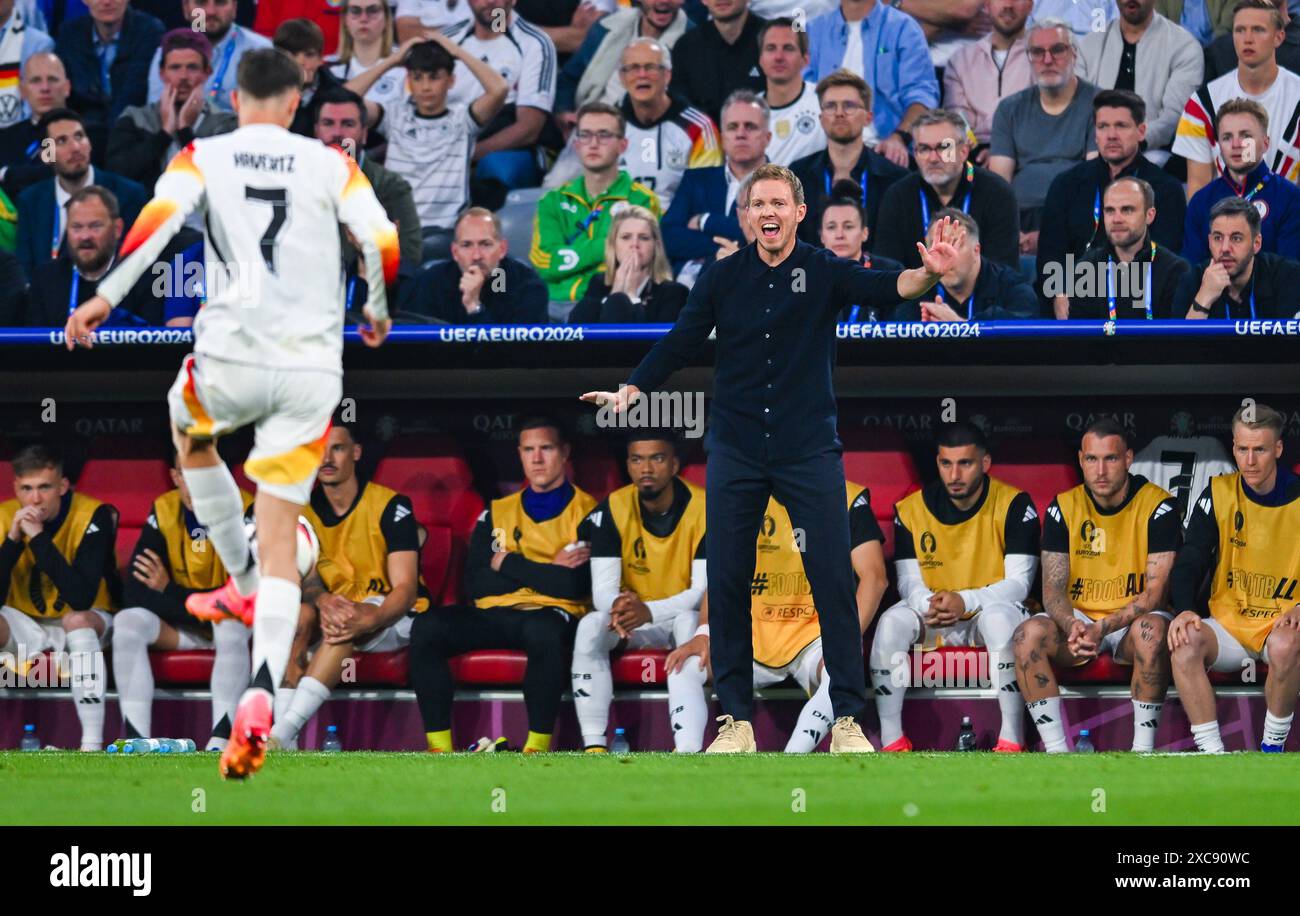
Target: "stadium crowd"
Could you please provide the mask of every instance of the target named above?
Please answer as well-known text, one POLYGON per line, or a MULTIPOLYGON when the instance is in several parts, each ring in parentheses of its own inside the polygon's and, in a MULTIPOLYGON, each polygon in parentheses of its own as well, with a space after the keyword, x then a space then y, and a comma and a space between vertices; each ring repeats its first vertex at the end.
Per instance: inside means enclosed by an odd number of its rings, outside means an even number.
MULTIPOLYGON (((959 219, 967 231, 962 263, 924 300, 844 313, 851 321, 1293 317, 1300 306, 1300 21, 1298 0, 436 0, 351 0, 310 8, 273 0, 0 0, 0 326, 59 326, 68 309, 92 297, 167 162, 189 143, 234 129, 232 90, 241 54, 272 43, 301 64, 303 101, 292 128, 354 155, 401 235, 401 271, 389 294, 399 323, 673 322, 702 267, 748 243, 741 182, 765 161, 790 167, 800 179, 807 208, 801 239, 883 269, 918 266, 916 246, 940 214, 959 219)), ((112 325, 190 325, 212 270, 238 271, 205 249, 198 213, 113 313, 112 325)), ((350 246, 344 246, 349 310, 366 291, 350 246)))

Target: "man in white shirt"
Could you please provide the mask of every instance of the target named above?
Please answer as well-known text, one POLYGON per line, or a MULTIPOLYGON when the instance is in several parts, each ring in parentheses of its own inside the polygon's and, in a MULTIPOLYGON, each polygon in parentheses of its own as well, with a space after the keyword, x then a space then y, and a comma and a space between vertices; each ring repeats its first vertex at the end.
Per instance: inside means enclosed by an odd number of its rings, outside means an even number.
POLYGON ((796 160, 826 148, 827 140, 820 121, 821 110, 814 83, 805 81, 802 74, 809 61, 807 33, 789 19, 777 19, 767 23, 760 32, 759 43, 760 49, 759 66, 766 80, 766 87, 763 93, 770 110, 770 127, 772 138, 767 149, 768 161, 787 167, 796 160))

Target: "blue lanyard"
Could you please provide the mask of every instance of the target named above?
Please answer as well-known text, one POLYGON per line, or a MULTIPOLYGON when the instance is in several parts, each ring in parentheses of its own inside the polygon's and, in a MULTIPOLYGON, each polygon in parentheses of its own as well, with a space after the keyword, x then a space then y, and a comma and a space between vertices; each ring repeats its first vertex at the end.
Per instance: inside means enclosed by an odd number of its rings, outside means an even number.
POLYGON ((1101 216, 1101 190, 1099 186, 1095 193, 1093 212, 1094 220, 1094 238, 1100 224, 1101 216))
POLYGON ((51 245, 51 260, 56 260, 58 257, 62 241, 61 220, 62 208, 59 204, 57 198, 57 186, 54 207, 53 229, 51 245))
POLYGON ((69 301, 68 314, 71 315, 78 305, 77 298, 78 298, 80 275, 75 265, 73 268, 73 274, 69 301))
POLYGON ((349 278, 347 287, 345 311, 351 311, 353 305, 357 280, 355 275, 349 278))
MULTIPOLYGON (((861 189, 861 206, 865 209, 867 206, 867 171, 865 166, 859 178, 859 182, 861 189)), ((828 166, 824 174, 825 192, 828 197, 832 194, 832 169, 828 166)))
POLYGON ((220 67, 211 78, 209 94, 212 98, 217 96, 224 81, 225 76, 233 56, 236 34, 233 26, 222 56, 220 67))
MULTIPOLYGON (((1156 256, 1156 244, 1153 240, 1150 244, 1151 254, 1151 260, 1145 267, 1144 302, 1147 320, 1153 320, 1152 298, 1153 276, 1153 267, 1156 256)), ((1112 256, 1108 256, 1107 283, 1108 309, 1108 317, 1111 322, 1117 320, 1117 309, 1114 276, 1114 264, 1112 256)), ((1253 316, 1253 299, 1252 301, 1252 318, 1253 316)))
MULTIPOLYGON (((973 311, 975 299, 974 291, 973 290, 967 301, 967 321, 973 320, 973 311)), ((947 300, 948 294, 941 283, 936 284, 936 295, 939 300, 947 304, 947 300)))
POLYGON ((599 206, 592 210, 578 227, 574 234, 568 237, 566 241, 566 245, 571 244, 581 235, 586 232, 593 222, 599 219, 603 209, 599 206))
MULTIPOLYGON (((930 214, 927 198, 923 187, 918 193, 920 198, 920 202, 922 214, 922 233, 923 239, 928 230, 930 223, 930 214)), ((971 200, 971 191, 967 190, 962 207, 962 212, 968 214, 971 200)))

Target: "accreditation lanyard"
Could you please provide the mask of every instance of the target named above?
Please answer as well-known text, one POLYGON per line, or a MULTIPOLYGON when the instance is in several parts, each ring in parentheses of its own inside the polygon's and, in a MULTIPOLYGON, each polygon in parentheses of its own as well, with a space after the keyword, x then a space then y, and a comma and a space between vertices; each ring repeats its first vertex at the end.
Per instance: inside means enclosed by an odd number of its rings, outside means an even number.
MULTIPOLYGON (((973 320, 973 310, 975 299, 973 290, 966 303, 967 309, 967 321, 973 320)), ((948 294, 941 283, 936 285, 936 295, 939 300, 947 304, 947 300, 948 294)))
POLYGON ((53 227, 50 254, 51 260, 57 260, 61 247, 63 231, 61 220, 63 208, 58 202, 56 189, 53 217, 53 227))
POLYGON ((69 316, 74 312, 78 305, 78 298, 80 275, 76 267, 73 267, 68 310, 69 316))
POLYGON ((594 222, 600 218, 602 212, 602 208, 598 206, 591 211, 579 226, 573 235, 569 236, 566 241, 566 245, 571 244, 580 236, 587 231, 594 222))
MULTIPOLYGON (((1144 298, 1146 317, 1149 320, 1153 319, 1152 296, 1153 279, 1153 267, 1156 256, 1156 244, 1153 240, 1150 244, 1151 260, 1145 267, 1144 298)), ((1117 320, 1117 306, 1114 276, 1114 262, 1112 257, 1108 255, 1107 266, 1108 317, 1111 322, 1117 320)))
MULTIPOLYGON (((859 178, 861 193, 861 206, 865 209, 867 206, 867 171, 865 166, 859 178)), ((828 197, 832 194, 832 169, 828 166, 824 173, 825 192, 828 197)))
POLYGON ((345 311, 351 311, 353 306, 357 281, 357 277, 354 275, 348 279, 345 308, 345 311))
MULTIPOLYGON (((924 188, 922 187, 918 192, 922 214, 922 235, 926 233, 930 224, 930 212, 924 188)), ((969 214, 971 199, 971 190, 968 186, 961 209, 963 213, 969 214)), ((973 166, 967 161, 966 168, 966 180, 973 186, 974 173, 973 166)))
POLYGON ((209 93, 210 97, 216 97, 219 93, 233 56, 236 35, 232 30, 223 52, 220 65, 211 78, 209 93))
POLYGON ((1242 199, 1248 202, 1252 200, 1255 195, 1264 188, 1269 176, 1266 176, 1263 180, 1259 181, 1253 189, 1248 194, 1240 195, 1242 199))

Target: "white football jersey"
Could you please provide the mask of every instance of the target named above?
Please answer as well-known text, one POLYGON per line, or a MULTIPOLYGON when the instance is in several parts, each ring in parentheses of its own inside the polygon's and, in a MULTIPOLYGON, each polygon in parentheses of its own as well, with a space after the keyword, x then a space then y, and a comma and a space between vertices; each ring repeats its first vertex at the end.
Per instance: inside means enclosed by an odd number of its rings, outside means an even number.
POLYGON ((784 107, 770 109, 770 129, 772 136, 766 150, 769 161, 787 167, 795 160, 827 148, 827 139, 820 121, 820 104, 814 83, 805 82, 798 98, 784 107))
POLYGON ((1237 470, 1219 439, 1208 436, 1184 437, 1165 435, 1154 439, 1137 454, 1130 472, 1142 476, 1171 493, 1175 498, 1185 526, 1189 519, 1197 497, 1209 483, 1210 478, 1237 470))
POLYGON ((398 266, 398 236, 363 173, 345 153, 271 124, 254 124, 224 135, 195 141, 173 158, 122 245, 123 262, 97 288, 100 295, 116 306, 194 210, 203 214, 205 239, 204 302, 194 323, 195 352, 228 361, 281 369, 316 369, 341 373, 342 331, 345 295, 338 225, 342 222, 362 246, 371 312, 377 320, 387 317, 385 284, 394 280, 398 266))

